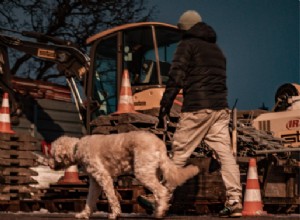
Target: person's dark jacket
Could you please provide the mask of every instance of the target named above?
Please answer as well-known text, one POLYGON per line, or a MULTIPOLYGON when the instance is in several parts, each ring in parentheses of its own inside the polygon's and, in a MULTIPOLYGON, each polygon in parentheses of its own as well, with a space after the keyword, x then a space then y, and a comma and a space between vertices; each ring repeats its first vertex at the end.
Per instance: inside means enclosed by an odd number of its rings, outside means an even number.
POLYGON ((190 29, 185 32, 175 52, 171 67, 169 74, 169 80, 167 81, 166 88, 161 103, 161 113, 168 114, 172 106, 174 99, 182 88, 184 101, 183 100, 182 112, 191 112, 203 109, 221 110, 228 107, 227 98, 226 75, 226 59, 222 52, 216 43, 216 33, 212 28, 205 23, 199 22, 190 29))

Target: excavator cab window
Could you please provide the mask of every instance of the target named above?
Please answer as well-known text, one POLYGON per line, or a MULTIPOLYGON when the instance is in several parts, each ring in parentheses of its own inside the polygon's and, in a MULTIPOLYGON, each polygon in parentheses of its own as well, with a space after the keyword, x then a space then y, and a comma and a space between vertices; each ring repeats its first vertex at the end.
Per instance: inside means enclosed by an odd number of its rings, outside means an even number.
POLYGON ((97 46, 95 55, 94 64, 93 87, 92 95, 93 99, 97 100, 99 104, 99 108, 93 112, 94 116, 95 117, 99 115, 108 114, 116 110, 117 88, 117 36, 113 36, 100 42, 97 46))
POLYGON ((126 45, 124 51, 124 66, 127 66, 131 77, 131 86, 161 86, 161 84, 165 84, 168 79, 168 74, 172 60, 173 54, 175 50, 177 44, 181 37, 178 31, 170 30, 171 29, 157 27, 155 28, 145 27, 144 29, 130 30, 124 32, 124 44, 126 45), (153 38, 154 35, 157 38, 153 38))
POLYGON ((125 30, 123 34, 124 53, 123 66, 128 69, 130 76, 131 86, 139 85, 154 84, 158 84, 158 77, 153 75, 151 71, 155 65, 155 53, 154 55, 155 47, 153 41, 153 36, 151 27, 146 26, 140 28, 125 30))
POLYGON ((168 74, 174 51, 178 42, 181 38, 180 30, 172 27, 149 25, 137 25, 136 27, 124 28, 106 35, 99 37, 93 46, 91 57, 92 63, 92 81, 91 85, 92 89, 91 93, 92 100, 96 100, 99 104, 99 108, 92 111, 92 118, 105 114, 109 114, 117 111, 117 107, 123 71, 127 69, 129 73, 131 86, 133 89, 133 93, 149 88, 161 88, 166 82, 168 78, 168 74))

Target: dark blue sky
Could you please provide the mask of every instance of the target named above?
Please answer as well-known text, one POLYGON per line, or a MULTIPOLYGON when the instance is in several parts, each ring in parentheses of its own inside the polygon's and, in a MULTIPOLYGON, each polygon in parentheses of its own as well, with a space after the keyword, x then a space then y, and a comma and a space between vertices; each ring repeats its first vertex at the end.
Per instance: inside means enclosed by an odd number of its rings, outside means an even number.
POLYGON ((274 99, 277 89, 284 83, 300 83, 299 62, 299 22, 300 24, 299 13, 300 7, 299 0, 153 0, 149 1, 148 5, 157 5, 157 13, 154 20, 173 24, 177 24, 179 16, 186 10, 197 10, 201 15, 203 20, 214 28, 218 36, 218 43, 227 57, 228 69, 227 73, 228 77, 229 103, 231 108, 237 98, 238 99, 237 108, 241 110, 254 109, 261 107, 263 102, 270 110, 274 105, 274 99))

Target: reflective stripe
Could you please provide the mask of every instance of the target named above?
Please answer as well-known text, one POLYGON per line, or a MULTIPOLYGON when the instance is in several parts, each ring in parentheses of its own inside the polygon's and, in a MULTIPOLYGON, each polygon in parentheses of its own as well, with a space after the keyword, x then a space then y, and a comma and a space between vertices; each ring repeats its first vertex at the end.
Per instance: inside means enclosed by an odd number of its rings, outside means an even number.
POLYGON ((258 179, 257 170, 256 172, 256 167, 249 167, 248 173, 247 176, 248 179, 258 179))
POLYGON ((260 190, 256 189, 247 189, 244 197, 244 201, 252 201, 250 202, 257 201, 261 201, 261 197, 260 190))
POLYGON ((128 80, 123 80, 122 82, 122 86, 125 87, 131 87, 130 81, 128 80))
POLYGON ((66 172, 78 172, 78 170, 77 165, 73 165, 69 167, 66 169, 66 172))
POLYGON ((3 99, 2 103, 2 107, 9 107, 9 103, 8 99, 3 99))
POLYGON ((0 122, 6 123, 10 123, 10 115, 8 114, 4 114, 0 113, 0 122))
POLYGON ((133 103, 133 101, 132 96, 122 95, 124 96, 120 96, 120 98, 119 103, 124 103, 122 104, 127 103, 133 103))

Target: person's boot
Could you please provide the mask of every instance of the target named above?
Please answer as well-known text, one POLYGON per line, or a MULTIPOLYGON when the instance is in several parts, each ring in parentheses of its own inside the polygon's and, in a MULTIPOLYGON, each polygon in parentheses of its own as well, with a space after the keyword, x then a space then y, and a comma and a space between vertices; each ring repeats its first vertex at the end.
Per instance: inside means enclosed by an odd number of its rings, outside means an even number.
POLYGON ((224 203, 226 204, 225 205, 224 209, 222 209, 219 213, 219 217, 242 217, 242 210, 243 208, 241 203, 237 201, 234 202, 230 204, 229 202, 224 203))
POLYGON ((149 211, 153 212, 155 208, 155 198, 153 194, 144 194, 146 195, 142 195, 138 196, 137 201, 142 207, 149 211))

